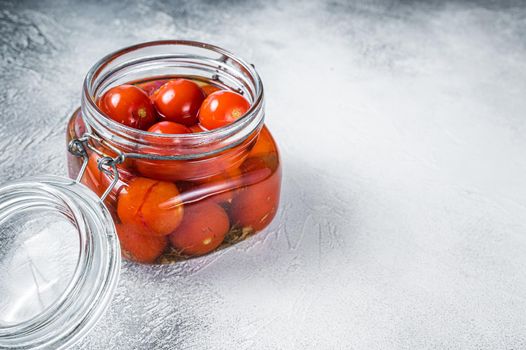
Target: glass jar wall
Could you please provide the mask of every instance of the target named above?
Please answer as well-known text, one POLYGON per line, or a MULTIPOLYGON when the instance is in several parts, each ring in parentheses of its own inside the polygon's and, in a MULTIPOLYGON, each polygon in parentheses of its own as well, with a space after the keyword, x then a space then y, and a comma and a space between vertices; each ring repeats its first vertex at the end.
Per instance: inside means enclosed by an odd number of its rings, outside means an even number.
MULTIPOLYGON (((124 160, 118 164, 118 181, 105 200, 114 220, 124 256, 140 263, 168 263, 209 253, 240 241, 265 228, 274 218, 279 204, 281 171, 278 148, 269 131, 264 125, 264 98, 261 80, 252 66, 220 48, 201 43, 178 41, 162 41, 142 44, 119 51, 104 58, 91 69, 85 80, 81 106, 71 117, 67 129, 67 141, 80 138, 87 133, 96 136, 89 141, 87 166, 81 181, 101 197, 114 179, 112 173, 99 170, 99 163, 102 157, 124 160), (233 90, 243 95, 252 105, 245 115, 231 124, 211 131, 197 130, 189 134, 156 134, 131 128, 113 121, 102 114, 96 102, 109 88, 124 84, 134 84, 150 94, 164 82, 175 78, 185 78, 198 83, 206 94, 218 89, 233 90)), ((69 176, 75 178, 79 173, 83 160, 70 154, 68 158, 69 176)))

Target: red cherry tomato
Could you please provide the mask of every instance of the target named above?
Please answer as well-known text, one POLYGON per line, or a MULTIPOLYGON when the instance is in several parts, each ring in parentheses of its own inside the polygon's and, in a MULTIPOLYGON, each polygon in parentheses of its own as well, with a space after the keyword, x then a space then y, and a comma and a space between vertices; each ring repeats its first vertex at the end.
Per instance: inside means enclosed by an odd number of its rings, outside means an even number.
POLYGON ((232 168, 227 171, 198 182, 201 184, 194 188, 194 191, 198 191, 206 192, 207 194, 214 193, 210 198, 217 203, 222 203, 231 202, 237 189, 241 187, 243 183, 243 181, 240 168, 232 168))
POLYGON ((142 130, 148 129, 151 125, 155 123, 157 119, 157 115, 154 107, 148 95, 142 90, 135 86, 126 84, 114 87, 107 91, 98 102, 98 106, 105 115, 114 120, 120 123, 130 127, 142 130))
POLYGON ((159 112, 166 120, 175 122, 189 126, 197 123, 197 113, 205 97, 204 93, 198 85, 190 80, 182 79, 176 79, 167 82, 156 91, 152 97, 156 107, 159 112))
POLYGON ((196 124, 189 127, 189 129, 190 129, 192 133, 197 133, 207 131, 207 130, 203 128, 198 124, 196 124))
POLYGON ((162 236, 167 235, 174 231, 180 224, 183 216, 183 206, 179 197, 179 192, 175 184, 168 182, 159 181, 138 177, 129 182, 127 190, 121 192, 118 197, 117 212, 119 217, 123 224, 129 225, 133 225, 139 234, 154 236, 162 236))
POLYGON ((222 207, 212 202, 205 201, 189 205, 186 207, 183 221, 179 227, 169 237, 172 246, 184 254, 189 255, 202 255, 212 251, 218 247, 223 241, 230 228, 229 219, 226 213, 222 207))
POLYGON ((245 177, 246 187, 238 191, 232 201, 231 207, 233 222, 238 223, 244 227, 251 227, 257 231, 261 230, 267 226, 276 214, 279 202, 281 179, 281 172, 280 168, 273 172, 267 166, 264 160, 260 158, 249 158, 242 164, 241 169, 245 177), (259 179, 265 174, 267 174, 263 180, 259 179))
POLYGON ((156 80, 145 82, 135 84, 135 85, 143 90, 150 96, 152 96, 155 92, 157 90, 169 80, 163 79, 160 80, 156 80))
POLYGON ((274 140, 265 125, 260 132, 257 140, 250 152, 248 158, 252 158, 263 157, 267 156, 272 153, 277 153, 277 148, 274 140))
POLYGON ((161 121, 151 126, 148 130, 148 131, 153 133, 168 134, 182 134, 191 133, 192 131, 184 125, 173 122, 167 121, 161 121))
POLYGON ((212 85, 208 84, 200 87, 202 88, 202 89, 205 94, 205 96, 208 96, 213 93, 221 90, 219 87, 212 85))
POLYGON ((115 224, 123 255, 131 260, 142 263, 153 263, 165 250, 168 244, 168 240, 166 236, 148 236, 138 233, 134 226, 119 224, 115 224))
POLYGON ((204 100, 198 113, 199 122, 205 129, 209 130, 216 129, 231 123, 243 116, 250 107, 250 103, 241 95, 232 91, 222 90, 213 93, 204 100))

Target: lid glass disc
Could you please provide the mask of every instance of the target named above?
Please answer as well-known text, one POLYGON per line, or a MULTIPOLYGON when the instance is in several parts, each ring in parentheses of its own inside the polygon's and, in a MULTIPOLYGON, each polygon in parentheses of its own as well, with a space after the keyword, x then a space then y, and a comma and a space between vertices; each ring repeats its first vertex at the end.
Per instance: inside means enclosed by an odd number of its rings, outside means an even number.
POLYGON ((57 208, 35 205, 19 205, 0 221, 0 325, 7 326, 21 323, 31 319, 44 311, 63 295, 73 277, 79 258, 79 239, 76 226, 57 208))
POLYGON ((94 326, 109 305, 117 284, 121 261, 119 245, 111 215, 107 208, 97 196, 85 186, 70 179, 52 176, 43 176, 11 182, 0 186, 0 349, 60 349, 67 348, 80 339, 94 326))

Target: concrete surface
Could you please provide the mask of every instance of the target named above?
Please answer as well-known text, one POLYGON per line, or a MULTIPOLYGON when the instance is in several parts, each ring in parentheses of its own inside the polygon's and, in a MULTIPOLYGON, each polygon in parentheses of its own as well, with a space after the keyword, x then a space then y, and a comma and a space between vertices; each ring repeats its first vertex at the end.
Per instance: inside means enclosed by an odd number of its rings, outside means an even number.
POLYGON ((68 114, 79 104, 82 79, 91 65, 106 53, 137 42, 173 38, 192 39, 218 44, 253 62, 264 79, 267 97, 267 123, 281 146, 284 169, 283 201, 277 219, 263 234, 217 254, 170 267, 146 267, 126 263, 114 303, 96 328, 75 349, 526 349, 526 4, 521 1, 397 1, 379 0, 367 2, 211 1, 182 3, 161 1, 80 2, 79 1, 0 2, 0 182, 41 173, 66 174, 64 133, 68 114))

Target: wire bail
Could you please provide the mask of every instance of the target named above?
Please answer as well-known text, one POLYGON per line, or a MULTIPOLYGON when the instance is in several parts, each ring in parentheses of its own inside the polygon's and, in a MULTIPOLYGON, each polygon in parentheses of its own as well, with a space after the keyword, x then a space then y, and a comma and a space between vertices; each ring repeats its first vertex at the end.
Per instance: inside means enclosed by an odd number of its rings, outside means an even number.
POLYGON ((119 179, 119 174, 117 165, 121 163, 126 159, 126 155, 119 150, 97 136, 90 133, 86 133, 81 137, 70 141, 68 145, 68 151, 74 156, 84 159, 80 170, 75 181, 80 182, 86 171, 89 159, 87 148, 96 153, 101 157, 97 161, 97 166, 99 171, 113 177, 112 181, 100 198, 104 201, 116 185, 119 179), (118 155, 113 158, 108 156, 98 149, 94 147, 88 142, 92 139, 107 147, 118 155))

